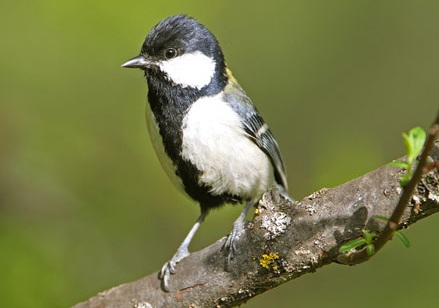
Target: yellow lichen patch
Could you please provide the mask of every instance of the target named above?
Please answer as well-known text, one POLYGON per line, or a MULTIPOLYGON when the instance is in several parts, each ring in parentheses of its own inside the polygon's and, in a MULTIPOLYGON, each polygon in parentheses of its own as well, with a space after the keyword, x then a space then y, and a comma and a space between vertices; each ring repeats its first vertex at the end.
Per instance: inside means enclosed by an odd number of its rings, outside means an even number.
POLYGON ((270 270, 270 266, 273 270, 278 270, 278 266, 275 261, 277 259, 279 259, 278 251, 274 253, 267 254, 263 254, 261 259, 259 261, 260 265, 265 268, 270 270))

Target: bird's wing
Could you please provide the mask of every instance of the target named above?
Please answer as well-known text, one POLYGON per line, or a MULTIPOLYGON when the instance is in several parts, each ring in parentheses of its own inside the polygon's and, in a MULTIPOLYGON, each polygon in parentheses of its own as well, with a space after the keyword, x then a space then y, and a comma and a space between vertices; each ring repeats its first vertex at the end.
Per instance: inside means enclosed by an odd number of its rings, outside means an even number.
POLYGON ((271 132, 268 126, 259 114, 251 100, 233 77, 231 80, 229 75, 229 83, 226 87, 224 93, 224 98, 236 112, 240 115, 245 132, 250 139, 268 156, 274 168, 276 182, 284 188, 285 192, 287 192, 288 188, 286 172, 285 166, 282 159, 277 142, 271 132))
POLYGON ((243 121, 244 127, 247 134, 256 144, 269 158, 275 170, 275 178, 276 182, 284 187, 285 191, 289 190, 288 189, 286 170, 279 149, 278 144, 270 130, 268 126, 259 114, 255 113, 243 121))

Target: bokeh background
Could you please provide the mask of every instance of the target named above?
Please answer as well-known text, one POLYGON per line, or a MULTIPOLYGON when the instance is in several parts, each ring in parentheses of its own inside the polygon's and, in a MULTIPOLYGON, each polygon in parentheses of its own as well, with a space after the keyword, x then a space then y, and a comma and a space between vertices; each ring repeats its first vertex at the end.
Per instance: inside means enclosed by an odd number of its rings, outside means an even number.
MULTIPOLYGON (((147 90, 141 72, 120 68, 124 61, 137 55, 146 34, 160 20, 175 13, 187 13, 196 17, 216 34, 223 47, 228 63, 237 78, 253 99, 279 141, 289 173, 290 192, 297 200, 323 187, 333 187, 376 168, 404 154, 400 133, 418 125, 427 128, 438 109, 439 87, 439 1, 248 1, 111 1, 3 0, 0 6, 0 307, 68 307, 110 287, 140 278, 157 270, 170 258, 199 213, 198 206, 178 192, 168 181, 155 156, 147 135, 144 117, 147 90)), ((328 266, 248 301, 247 307, 382 307, 390 305, 394 307, 437 307, 439 296, 437 292, 439 249, 435 239, 439 230, 439 217, 431 217, 406 230, 413 246, 407 250, 395 240, 368 263, 354 267, 328 266)), ((241 208, 229 206, 210 214, 194 240, 191 250, 199 250, 227 234, 241 208)))

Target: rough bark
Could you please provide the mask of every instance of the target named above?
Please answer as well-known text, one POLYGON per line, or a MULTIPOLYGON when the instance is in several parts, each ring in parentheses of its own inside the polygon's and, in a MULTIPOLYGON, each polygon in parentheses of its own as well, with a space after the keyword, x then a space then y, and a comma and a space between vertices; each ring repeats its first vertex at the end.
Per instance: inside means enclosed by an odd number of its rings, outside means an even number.
MULTIPOLYGON (((237 245, 238 253, 232 261, 231 268, 226 269, 226 256, 221 249, 225 238, 200 251, 193 253, 177 265, 177 273, 171 276, 169 293, 162 291, 156 272, 137 281, 124 284, 100 293, 86 301, 75 306, 74 308, 99 307, 230 307, 242 303, 255 296, 301 275, 315 271, 322 266, 335 262, 343 264, 350 263, 345 254, 339 253, 339 248, 343 243, 361 236, 363 228, 379 233, 386 222, 373 217, 377 215, 389 217, 398 202, 402 190, 398 181, 402 169, 385 166, 333 189, 322 189, 296 203, 288 202, 274 190, 267 192, 259 203, 257 213, 251 222, 247 223, 245 233, 241 236, 237 245)), ((439 211, 439 174, 436 168, 424 176, 420 182, 399 227, 403 228, 439 211)), ((430 157, 435 161, 439 160, 439 143, 436 142, 430 157)))

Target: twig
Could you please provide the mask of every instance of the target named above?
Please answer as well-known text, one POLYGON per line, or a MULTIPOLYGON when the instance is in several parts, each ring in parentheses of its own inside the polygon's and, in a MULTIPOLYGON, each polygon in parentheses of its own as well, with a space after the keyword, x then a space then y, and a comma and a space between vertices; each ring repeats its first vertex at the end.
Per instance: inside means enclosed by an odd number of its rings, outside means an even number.
MULTIPOLYGON (((417 166, 413 176, 407 184, 403 186, 403 191, 398 203, 382 232, 381 231, 373 244, 375 248, 375 253, 379 251, 392 237, 395 231, 399 229, 401 219, 408 205, 416 187, 420 180, 423 174, 434 169, 434 168, 438 166, 438 161, 427 165, 427 159, 432 148, 437 135, 439 131, 439 114, 438 112, 436 119, 433 123, 428 132, 428 137, 426 141, 417 166)), ((350 264, 357 264, 369 260, 374 255, 369 255, 365 249, 363 249, 357 252, 348 252, 345 260, 350 264)))

